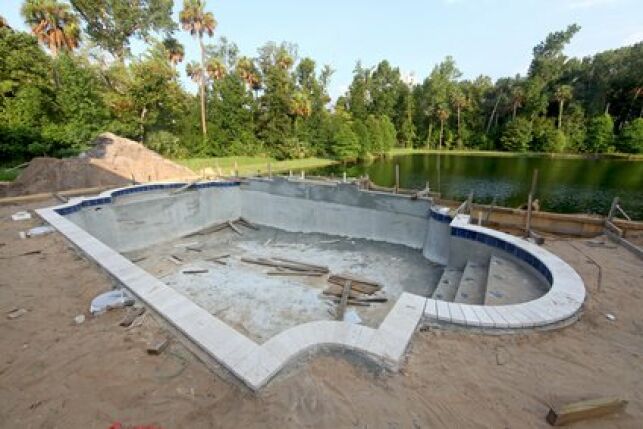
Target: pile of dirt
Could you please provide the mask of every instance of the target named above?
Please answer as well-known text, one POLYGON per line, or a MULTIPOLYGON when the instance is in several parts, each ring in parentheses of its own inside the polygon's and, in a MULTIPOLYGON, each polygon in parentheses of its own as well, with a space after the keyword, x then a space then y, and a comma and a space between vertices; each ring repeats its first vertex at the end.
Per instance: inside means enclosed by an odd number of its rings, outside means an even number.
POLYGON ((75 158, 59 159, 43 157, 34 158, 18 177, 13 184, 0 191, 7 196, 11 196, 58 191, 73 189, 106 186, 119 186, 131 184, 133 180, 137 182, 143 182, 174 179, 179 180, 192 179, 196 177, 195 173, 189 169, 166 159, 155 152, 146 148, 140 143, 105 132, 93 142, 91 149, 75 158))

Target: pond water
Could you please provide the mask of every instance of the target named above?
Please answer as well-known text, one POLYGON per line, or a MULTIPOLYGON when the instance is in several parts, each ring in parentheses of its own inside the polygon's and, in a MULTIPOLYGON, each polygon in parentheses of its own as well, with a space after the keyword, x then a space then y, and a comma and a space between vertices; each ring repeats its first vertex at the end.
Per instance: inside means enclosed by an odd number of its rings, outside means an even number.
POLYGON ((307 174, 341 176, 345 170, 350 178, 368 174, 373 182, 382 186, 395 186, 395 165, 400 164, 400 185, 404 188, 423 188, 428 180, 432 190, 442 192, 442 197, 448 199, 465 200, 470 192, 474 193, 474 202, 489 203, 495 197, 498 205, 517 207, 526 202, 534 168, 539 170, 536 194, 543 210, 565 213, 588 213, 607 214, 614 196, 620 196, 622 208, 634 219, 643 221, 643 162, 612 159, 567 159, 538 156, 511 157, 435 154, 413 154, 377 159, 371 162, 333 165, 325 168, 310 170, 307 174))

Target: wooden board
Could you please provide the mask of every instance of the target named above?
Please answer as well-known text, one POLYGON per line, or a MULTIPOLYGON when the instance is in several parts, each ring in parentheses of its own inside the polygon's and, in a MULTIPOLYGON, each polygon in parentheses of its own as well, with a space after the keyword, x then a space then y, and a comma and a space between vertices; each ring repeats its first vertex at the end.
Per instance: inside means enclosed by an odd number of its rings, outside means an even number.
POLYGON ((344 285, 342 295, 337 309, 336 316, 336 320, 343 321, 346 307, 348 302, 349 295, 351 288, 351 281, 347 280, 344 285))
POLYGON ((548 423, 554 426, 560 426, 579 421, 603 416, 617 412, 624 409, 628 402, 625 400, 617 398, 600 398, 567 404, 556 408, 552 406, 546 418, 548 423))
POLYGON ((334 274, 329 278, 333 279, 337 279, 338 281, 349 280, 352 282, 358 283, 366 285, 369 285, 378 289, 381 289, 382 285, 379 282, 354 275, 352 274, 342 273, 340 274, 334 274))
MULTIPOLYGON (((353 291, 355 291, 366 294, 372 294, 376 292, 381 288, 372 286, 373 285, 356 282, 351 281, 352 286, 351 287, 353 291)), ((328 280, 328 282, 334 284, 342 286, 347 279, 338 278, 334 278, 331 276, 328 280)))
POLYGON ((168 338, 163 337, 165 338, 159 338, 154 340, 148 345, 147 349, 147 353, 153 355, 158 355, 169 345, 169 341, 168 338))

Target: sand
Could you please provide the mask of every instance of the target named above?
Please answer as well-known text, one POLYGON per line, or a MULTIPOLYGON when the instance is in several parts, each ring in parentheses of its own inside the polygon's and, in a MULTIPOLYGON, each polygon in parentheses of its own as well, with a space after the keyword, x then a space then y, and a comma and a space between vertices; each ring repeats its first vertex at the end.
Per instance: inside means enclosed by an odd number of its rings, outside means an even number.
POLYGON ((104 133, 92 143, 92 148, 79 157, 62 159, 43 157, 34 158, 11 185, 0 188, 0 196, 13 196, 92 187, 130 185, 132 181, 143 182, 174 179, 181 180, 197 177, 191 170, 166 159, 137 142, 108 133, 104 133))
MULTIPOLYGON (((0 427, 105 428, 116 421, 128 425, 156 425, 166 428, 267 427, 378 428, 489 427, 544 428, 549 404, 613 395, 630 400, 626 412, 573 427, 608 428, 638 428, 643 420, 643 263, 622 248, 590 247, 581 240, 548 241, 545 246, 571 264, 585 280, 590 295, 581 321, 560 331, 500 337, 477 335, 454 331, 429 330, 416 333, 402 372, 390 375, 349 354, 314 356, 279 375, 258 397, 211 372, 175 340, 159 357, 145 354, 145 343, 164 328, 148 316, 144 325, 128 330, 117 326, 124 313, 119 309, 93 319, 86 314, 91 298, 111 287, 111 281, 91 263, 79 257, 58 233, 21 241, 17 232, 38 221, 12 222, 8 215, 27 206, 0 207, 0 275, 0 427), (17 320, 7 320, 6 313, 16 307, 30 310, 17 320), (597 290, 597 268, 586 256, 600 263, 603 273, 601 291, 597 290), (84 312, 88 320, 76 326, 72 318, 84 312), (43 250, 40 255, 11 256, 34 249, 43 250), (616 321, 607 320, 605 313, 615 314, 616 321)), ((39 203, 45 207, 55 201, 39 203)))

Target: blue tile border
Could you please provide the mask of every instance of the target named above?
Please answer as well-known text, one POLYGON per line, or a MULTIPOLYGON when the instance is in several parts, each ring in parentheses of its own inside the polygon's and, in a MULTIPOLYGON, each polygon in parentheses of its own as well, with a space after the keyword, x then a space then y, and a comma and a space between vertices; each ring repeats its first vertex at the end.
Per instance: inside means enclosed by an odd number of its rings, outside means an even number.
POLYGON ((483 244, 506 252, 523 261, 541 274, 551 286, 553 283, 553 277, 550 271, 545 264, 532 254, 513 244, 484 233, 456 227, 451 227, 451 234, 452 236, 479 242, 483 244))
MULTIPOLYGON (((78 211, 85 207, 90 207, 108 204, 112 203, 114 198, 120 196, 143 192, 167 189, 176 189, 186 185, 186 183, 156 183, 158 184, 138 185, 116 190, 111 192, 108 196, 102 196, 91 198, 87 198, 75 204, 54 209, 57 214, 64 216, 78 211)), ((216 187, 232 187, 241 185, 241 181, 232 181, 220 182, 210 181, 197 183, 193 186, 198 189, 202 189, 216 187)))
POLYGON ((431 209, 430 211, 429 209, 429 217, 439 222, 444 223, 451 223, 453 219, 448 215, 435 211, 431 209))

